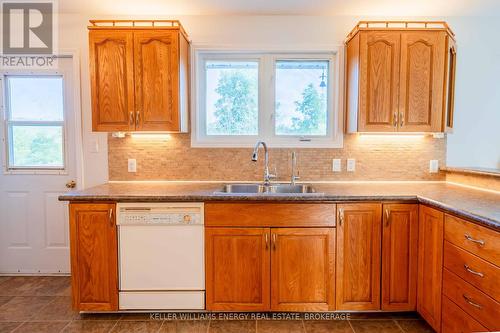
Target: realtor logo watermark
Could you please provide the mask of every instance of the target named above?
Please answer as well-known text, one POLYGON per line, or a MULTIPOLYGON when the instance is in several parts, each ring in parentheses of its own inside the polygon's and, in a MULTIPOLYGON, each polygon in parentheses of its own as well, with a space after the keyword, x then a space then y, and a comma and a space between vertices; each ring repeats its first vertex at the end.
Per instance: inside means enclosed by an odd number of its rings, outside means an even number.
POLYGON ((57 24, 57 4, 56 0, 1 0, 2 16, 1 30, 2 43, 0 68, 7 69, 54 68, 56 64, 57 24))

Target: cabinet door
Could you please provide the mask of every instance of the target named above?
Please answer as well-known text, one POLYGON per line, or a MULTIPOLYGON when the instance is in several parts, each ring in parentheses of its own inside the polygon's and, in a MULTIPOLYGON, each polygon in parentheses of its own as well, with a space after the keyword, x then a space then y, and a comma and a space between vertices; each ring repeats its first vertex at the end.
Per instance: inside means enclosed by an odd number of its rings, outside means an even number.
POLYGON ((179 112, 179 36, 178 32, 162 30, 163 31, 154 31, 134 32, 135 89, 136 109, 136 125, 138 131, 180 131, 179 112))
POLYGON ((360 32, 360 73, 359 108, 358 131, 363 132, 377 131, 390 132, 397 131, 398 92, 399 74, 400 48, 400 32, 374 31, 373 32, 360 32))
POLYGON ((442 132, 444 84, 444 67, 446 53, 445 46, 445 32, 429 31, 414 31, 412 32, 402 32, 401 37, 401 60, 399 106, 399 131, 408 132, 442 132))
POLYGON ((380 279, 381 233, 381 204, 361 203, 359 204, 342 204, 337 206, 338 219, 337 230, 336 294, 336 310, 380 310, 380 279))
POLYGON ((383 206, 382 251, 382 310, 395 311, 416 311, 417 272, 418 223, 418 204, 387 204, 383 206))
POLYGON ((321 311, 334 310, 334 299, 335 287, 334 283, 335 257, 335 228, 280 228, 271 230, 271 311, 321 311))
POLYGON ((73 309, 81 311, 113 311, 118 309, 117 235, 117 230, 115 222, 115 204, 70 204, 70 231, 73 309))
POLYGON ((457 54, 455 41, 451 38, 447 36, 447 48, 446 71, 446 92, 445 130, 447 131, 451 131, 453 127, 454 113, 455 86, 456 68, 456 58, 457 54))
POLYGON ((419 228, 418 255, 417 310, 420 314, 436 331, 440 331, 441 315, 441 299, 442 283, 443 251, 444 213, 420 204, 419 211, 419 228))
POLYGON ((270 235, 269 228, 205 228, 206 262, 206 304, 207 310, 266 311, 270 309, 270 235))
POLYGON ((129 131, 134 130, 134 94, 133 61, 133 36, 131 32, 123 31, 90 31, 89 36, 91 91, 92 99, 92 121, 93 131, 129 131))

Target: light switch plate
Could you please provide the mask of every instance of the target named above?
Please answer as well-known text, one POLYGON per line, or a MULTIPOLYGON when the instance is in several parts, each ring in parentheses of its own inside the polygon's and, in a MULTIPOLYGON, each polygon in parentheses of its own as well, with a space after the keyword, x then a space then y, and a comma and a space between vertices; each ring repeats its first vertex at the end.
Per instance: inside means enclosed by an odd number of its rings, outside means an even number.
POLYGON ((347 171, 350 172, 354 172, 355 170, 356 160, 354 159, 347 159, 347 171))
POLYGON ((430 160, 429 167, 429 172, 432 173, 437 173, 438 171, 439 165, 439 161, 437 160, 430 160))
POLYGON ((128 172, 135 173, 137 170, 137 166, 136 159, 128 159, 128 172))
POLYGON ((341 159, 333 159, 332 164, 332 168, 333 172, 341 172, 341 159))

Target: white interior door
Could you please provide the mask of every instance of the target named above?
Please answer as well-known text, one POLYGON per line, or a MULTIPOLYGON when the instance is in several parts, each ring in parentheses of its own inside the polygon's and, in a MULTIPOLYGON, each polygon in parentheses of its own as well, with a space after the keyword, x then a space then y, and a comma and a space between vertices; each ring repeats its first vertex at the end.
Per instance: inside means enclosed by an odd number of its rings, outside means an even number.
POLYGON ((70 273, 68 217, 67 203, 58 201, 58 196, 68 190, 66 183, 73 181, 78 182, 76 153, 79 140, 80 131, 76 125, 79 115, 78 96, 78 71, 74 70, 76 65, 72 56, 58 58, 58 69, 31 72, 21 71, 1 72, 1 93, 2 137, 2 169, 0 173, 0 273, 70 273))

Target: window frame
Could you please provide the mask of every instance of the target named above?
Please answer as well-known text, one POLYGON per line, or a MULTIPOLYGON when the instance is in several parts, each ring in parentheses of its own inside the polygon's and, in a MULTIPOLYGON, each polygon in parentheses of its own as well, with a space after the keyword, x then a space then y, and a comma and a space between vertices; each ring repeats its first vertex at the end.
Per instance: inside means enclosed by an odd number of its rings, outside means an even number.
POLYGON ((47 71, 41 70, 36 72, 32 71, 28 72, 22 71, 6 71, 1 73, 0 79, 1 83, 0 88, 2 89, 1 96, 3 97, 2 112, 2 138, 4 142, 3 165, 4 174, 67 174, 68 161, 67 142, 67 130, 66 121, 67 117, 66 113, 65 78, 64 73, 57 71, 47 71), (11 114, 8 80, 9 77, 60 77, 62 81, 63 120, 59 121, 17 120, 11 120, 11 114), (13 148, 12 127, 15 126, 56 126, 61 127, 62 135, 62 166, 11 166, 11 161, 13 154, 13 148))
POLYGON ((234 147, 252 147, 257 140, 264 140, 270 147, 281 148, 343 148, 343 115, 341 111, 341 64, 342 60, 340 47, 317 50, 295 50, 291 51, 275 50, 258 50, 215 48, 200 47, 195 45, 192 50, 192 58, 194 62, 191 73, 192 81, 191 88, 193 92, 192 96, 191 141, 191 147, 211 147, 215 148, 234 147), (236 61, 251 61, 259 59, 258 88, 258 128, 259 134, 254 136, 240 136, 236 135, 220 136, 206 135, 206 106, 205 65, 206 61, 219 60, 236 61), (276 64, 277 60, 329 60, 327 95, 327 136, 311 135, 307 136, 287 135, 276 135, 274 118, 275 110, 275 92, 276 64))

